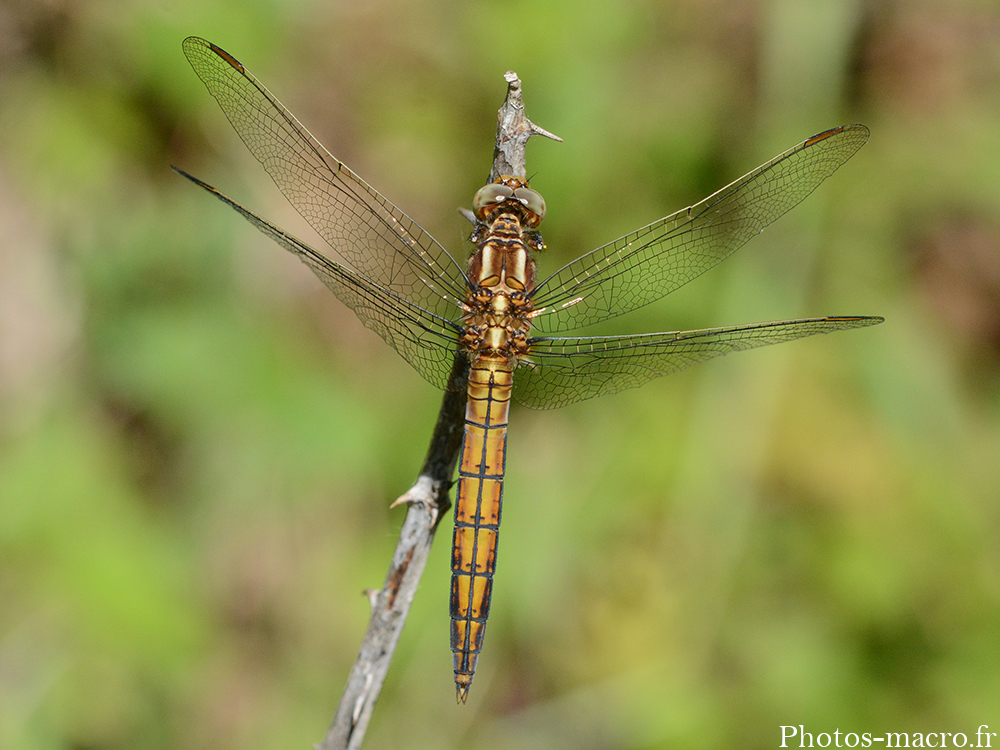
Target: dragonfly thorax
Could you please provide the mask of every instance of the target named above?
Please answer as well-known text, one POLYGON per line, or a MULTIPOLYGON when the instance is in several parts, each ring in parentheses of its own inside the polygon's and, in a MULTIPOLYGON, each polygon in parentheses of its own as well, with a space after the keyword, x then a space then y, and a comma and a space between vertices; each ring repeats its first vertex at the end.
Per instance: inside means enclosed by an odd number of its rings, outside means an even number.
POLYGON ((507 361, 512 369, 516 367, 517 361, 529 353, 528 334, 530 327, 530 302, 523 295, 481 290, 478 294, 471 295, 466 304, 468 311, 464 317, 464 333, 460 341, 461 347, 475 364, 483 356, 507 361))
POLYGON ((535 262, 528 252, 543 247, 537 232, 524 230, 520 217, 513 213, 503 211, 492 218, 491 224, 480 224, 472 238, 478 245, 476 252, 470 257, 467 272, 470 293, 483 288, 502 293, 529 293, 535 284, 535 262))
POLYGON ((535 262, 528 252, 542 244, 536 232, 525 228, 529 214, 540 221, 539 217, 523 205, 513 192, 527 188, 510 186, 521 182, 494 183, 479 192, 476 203, 477 213, 489 221, 480 222, 473 237, 478 246, 469 263, 467 275, 469 286, 465 300, 464 331, 460 344, 474 361, 484 356, 507 360, 513 368, 519 358, 528 353, 527 336, 531 323, 532 301, 530 293, 535 283, 535 262), (494 208, 485 204, 490 195, 501 195, 494 208), (489 188, 503 189, 498 192, 489 188))

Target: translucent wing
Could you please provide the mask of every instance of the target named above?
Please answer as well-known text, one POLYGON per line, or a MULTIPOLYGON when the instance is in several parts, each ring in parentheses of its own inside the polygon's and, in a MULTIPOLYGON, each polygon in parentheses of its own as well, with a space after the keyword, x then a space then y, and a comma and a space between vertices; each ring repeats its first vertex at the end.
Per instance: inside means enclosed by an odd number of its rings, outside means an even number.
POLYGON ((548 333, 573 329, 626 313, 663 297, 718 264, 803 199, 862 147, 870 135, 865 125, 856 124, 825 131, 788 150, 695 205, 654 222, 574 260, 536 286, 533 297, 536 310, 544 310, 533 320, 538 330, 548 333))
POLYGON ((549 409, 639 386, 654 378, 680 371, 690 366, 724 354, 784 342, 817 334, 873 325, 883 322, 881 317, 824 317, 691 331, 602 337, 564 338, 536 338, 532 340, 530 354, 517 370, 514 379, 514 398, 530 408, 549 409))
POLYGON ((460 324, 422 308, 403 298, 393 291, 379 286, 350 269, 327 258, 300 241, 205 183, 180 170, 175 170, 215 196, 238 212, 259 230, 290 252, 298 256, 339 299, 354 311, 365 326, 375 331, 426 379, 439 388, 447 388, 460 328, 460 324))
POLYGON ((189 37, 183 43, 183 51, 195 71, 222 108, 233 127, 288 200, 344 261, 375 285, 402 296, 429 311, 450 319, 466 292, 466 280, 462 268, 433 237, 328 152, 270 92, 230 54, 201 38, 189 37))

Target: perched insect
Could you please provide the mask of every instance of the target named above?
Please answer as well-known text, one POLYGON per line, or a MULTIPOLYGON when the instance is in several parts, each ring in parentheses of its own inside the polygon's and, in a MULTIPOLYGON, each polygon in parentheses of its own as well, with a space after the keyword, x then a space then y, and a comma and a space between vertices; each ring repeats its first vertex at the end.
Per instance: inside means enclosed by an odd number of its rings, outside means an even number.
POLYGON ((870 134, 866 126, 855 124, 824 131, 791 148, 697 204, 652 223, 588 253, 539 281, 533 256, 545 248, 537 229, 546 215, 545 201, 525 180, 505 175, 479 190, 473 201, 475 251, 461 264, 416 223, 330 154, 244 66, 223 49, 193 36, 182 44, 186 56, 247 146, 295 208, 334 249, 341 261, 332 260, 199 180, 180 172, 236 210, 256 227, 305 262, 333 292, 433 385, 446 388, 456 350, 469 358, 468 396, 455 511, 451 591, 451 642, 458 699, 465 702, 482 646, 490 606, 502 504, 509 405, 512 397, 530 408, 551 408, 626 389, 723 354, 829 332, 878 324, 883 318, 856 316, 812 318, 691 331, 592 337, 556 337, 552 334, 603 321, 655 301, 715 266, 799 202, 859 150, 870 134))

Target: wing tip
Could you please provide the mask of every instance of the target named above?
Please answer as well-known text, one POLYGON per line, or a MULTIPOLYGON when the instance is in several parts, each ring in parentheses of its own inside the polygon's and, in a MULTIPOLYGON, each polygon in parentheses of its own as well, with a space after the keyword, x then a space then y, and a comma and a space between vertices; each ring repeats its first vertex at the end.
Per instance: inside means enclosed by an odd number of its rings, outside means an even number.
POLYGON ((201 48, 209 51, 217 56, 237 71, 242 74, 246 73, 244 66, 232 55, 220 47, 209 41, 196 36, 189 36, 182 41, 182 48, 186 55, 190 57, 195 48, 201 48))
POLYGON ((822 320, 837 323, 853 323, 858 327, 878 325, 884 322, 885 318, 881 316, 828 316, 822 320))
POLYGON ((859 123, 855 123, 829 129, 813 136, 807 139, 803 142, 802 147, 807 148, 825 140, 831 137, 845 133, 854 133, 863 137, 861 142, 862 146, 867 141, 870 136, 870 131, 868 127, 859 123))

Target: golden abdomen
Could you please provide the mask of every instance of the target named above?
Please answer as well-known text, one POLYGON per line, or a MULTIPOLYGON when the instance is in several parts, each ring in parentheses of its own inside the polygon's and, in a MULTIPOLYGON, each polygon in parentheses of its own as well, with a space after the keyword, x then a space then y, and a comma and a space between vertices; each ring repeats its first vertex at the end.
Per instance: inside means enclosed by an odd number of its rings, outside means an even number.
POLYGON ((506 449, 507 425, 511 393, 512 371, 507 357, 479 357, 470 372, 464 437, 459 469, 459 481, 456 499, 452 560, 451 611, 451 641, 458 698, 464 702, 476 668, 476 663, 483 644, 485 626, 489 613, 501 515, 506 449))

